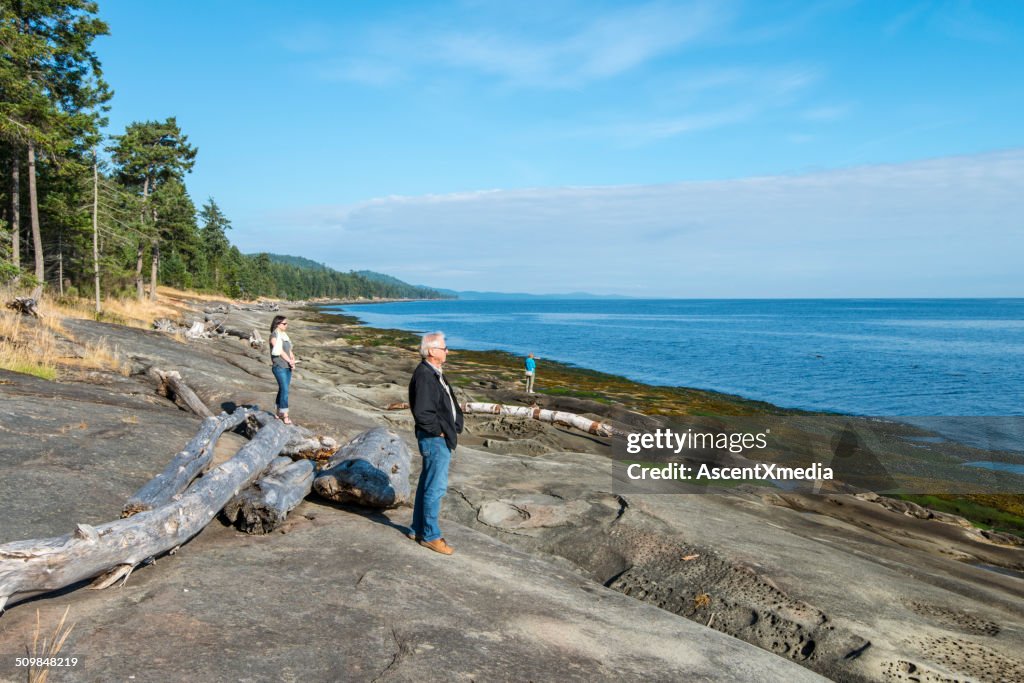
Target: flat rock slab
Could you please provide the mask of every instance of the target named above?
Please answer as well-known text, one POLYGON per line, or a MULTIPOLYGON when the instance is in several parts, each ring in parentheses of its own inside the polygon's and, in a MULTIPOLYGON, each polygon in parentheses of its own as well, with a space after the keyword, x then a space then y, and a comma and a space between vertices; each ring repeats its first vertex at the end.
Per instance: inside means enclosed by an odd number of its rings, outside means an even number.
MULTIPOLYGON (((565 452, 533 457, 506 456, 460 446, 441 514, 524 550, 564 560, 602 583, 633 597, 747 640, 837 680, 907 680, 914 672, 920 680, 1024 680, 1024 580, 920 551, 910 533, 926 522, 880 508, 874 516, 858 518, 864 502, 851 497, 831 503, 847 505, 849 521, 826 515, 806 514, 768 502, 772 497, 756 491, 724 494, 616 494, 609 461, 601 456, 565 452)), ((957 527, 935 523, 937 538, 957 527)), ((1024 557, 1024 550, 1005 549, 1024 557)))
MULTIPOLYGON (((53 625, 67 605, 76 625, 62 652, 84 656, 80 667, 61 671, 61 681, 134 680, 183 681, 244 680, 248 681, 599 680, 817 681, 825 679, 778 657, 605 588, 569 571, 522 553, 477 532, 449 523, 445 530, 457 551, 451 558, 437 555, 404 538, 409 511, 364 516, 307 502, 298 508, 282 533, 250 538, 215 523, 176 554, 135 572, 125 587, 99 592, 82 590, 17 606, 0 619, 0 653, 16 652, 31 636, 38 608, 44 625, 53 625)), ((23 678, 5 662, 0 664, 0 677, 23 678)))

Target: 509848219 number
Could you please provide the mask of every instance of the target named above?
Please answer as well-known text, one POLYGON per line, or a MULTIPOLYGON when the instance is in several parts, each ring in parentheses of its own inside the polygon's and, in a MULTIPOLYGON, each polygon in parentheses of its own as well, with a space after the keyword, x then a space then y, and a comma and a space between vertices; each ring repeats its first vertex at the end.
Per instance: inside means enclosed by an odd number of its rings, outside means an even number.
POLYGON ((75 657, 15 657, 15 667, 21 668, 42 667, 73 667, 77 666, 79 662, 79 658, 75 657))

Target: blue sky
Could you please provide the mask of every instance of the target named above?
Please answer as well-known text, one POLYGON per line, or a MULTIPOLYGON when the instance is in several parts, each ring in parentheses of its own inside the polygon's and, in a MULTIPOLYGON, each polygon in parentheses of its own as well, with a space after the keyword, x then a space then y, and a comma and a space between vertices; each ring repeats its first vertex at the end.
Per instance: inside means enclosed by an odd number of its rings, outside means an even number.
POLYGON ((242 250, 301 254, 343 270, 371 268, 417 283, 460 289, 547 292, 582 290, 643 296, 1024 296, 1024 121, 1024 3, 935 0, 931 2, 491 2, 411 3, 127 2, 100 2, 112 34, 97 44, 106 75, 114 88, 111 133, 133 120, 175 117, 201 153, 188 184, 197 205, 213 195, 235 224, 230 237, 242 250))

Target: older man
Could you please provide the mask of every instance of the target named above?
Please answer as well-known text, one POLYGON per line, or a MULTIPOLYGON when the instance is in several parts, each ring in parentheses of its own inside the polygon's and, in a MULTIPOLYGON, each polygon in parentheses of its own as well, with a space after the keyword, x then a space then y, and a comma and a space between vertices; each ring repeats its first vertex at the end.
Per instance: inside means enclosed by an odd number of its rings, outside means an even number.
POLYGON ((423 336, 420 347, 421 362, 414 371, 409 387, 409 403, 415 422, 415 432, 423 462, 415 498, 411 536, 426 548, 451 556, 453 549, 442 536, 438 523, 441 500, 446 494, 451 453, 457 447, 457 435, 463 430, 463 415, 453 392, 445 380, 442 369, 448 353, 443 332, 435 332, 423 336))

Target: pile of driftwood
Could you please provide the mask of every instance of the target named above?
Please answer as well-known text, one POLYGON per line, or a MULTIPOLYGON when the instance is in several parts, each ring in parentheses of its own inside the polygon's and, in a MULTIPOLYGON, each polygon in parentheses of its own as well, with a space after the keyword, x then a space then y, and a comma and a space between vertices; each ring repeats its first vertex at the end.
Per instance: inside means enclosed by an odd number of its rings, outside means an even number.
POLYGON ((37 301, 33 298, 25 297, 17 297, 6 304, 6 307, 15 311, 23 315, 27 315, 38 318, 39 316, 37 301))
POLYGON ((276 312, 280 311, 280 305, 276 302, 260 302, 244 306, 231 303, 227 303, 204 309, 204 313, 211 314, 226 314, 233 310, 238 310, 264 312, 276 312))
POLYGON ((224 337, 231 336, 247 341, 252 348, 262 348, 266 343, 257 329, 242 330, 226 327, 222 321, 213 319, 208 314, 204 321, 194 321, 191 326, 181 326, 166 318, 156 320, 153 324, 155 330, 171 334, 182 333, 188 340, 209 339, 215 337, 224 337))
MULTIPOLYGON (((289 426, 255 407, 245 407, 205 418, 196 434, 163 470, 128 499, 119 520, 95 526, 80 523, 73 532, 60 537, 20 541, 0 545, 0 614, 8 600, 61 589, 85 579, 94 579, 90 588, 101 589, 127 580, 134 569, 166 553, 172 553, 198 533, 220 513, 226 521, 249 533, 266 533, 280 526, 292 510, 314 489, 335 501, 377 507, 389 507, 409 501, 410 452, 398 436, 381 427, 359 435, 337 453, 317 475, 314 463, 302 456, 334 443, 297 426, 289 426), (230 460, 210 470, 215 444, 224 431, 246 429, 252 437, 230 460)), ((153 372, 165 378, 172 373, 153 372)))

